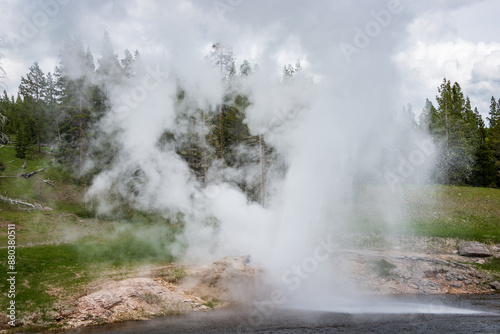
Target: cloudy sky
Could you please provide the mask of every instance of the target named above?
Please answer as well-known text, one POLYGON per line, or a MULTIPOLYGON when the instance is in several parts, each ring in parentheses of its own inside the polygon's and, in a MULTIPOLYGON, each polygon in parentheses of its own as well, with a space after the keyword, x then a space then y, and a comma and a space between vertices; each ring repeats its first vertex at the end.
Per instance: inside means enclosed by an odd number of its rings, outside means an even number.
POLYGON ((9 94, 16 94, 21 76, 26 74, 30 65, 37 60, 45 72, 53 71, 58 62, 58 54, 66 36, 77 34, 91 50, 95 58, 99 58, 101 40, 104 30, 109 32, 116 52, 121 59, 124 49, 139 50, 143 58, 154 61, 165 60, 176 66, 189 66, 190 61, 199 61, 212 41, 221 40, 232 45, 239 62, 246 58, 279 76, 283 64, 299 61, 320 79, 322 75, 338 75, 338 80, 345 80, 345 65, 355 69, 358 63, 370 78, 368 62, 374 67, 383 66, 387 68, 387 77, 378 78, 381 83, 394 80, 398 85, 391 85, 392 95, 398 96, 398 103, 410 103, 417 115, 422 108, 426 98, 434 99, 439 85, 444 77, 459 83, 483 115, 487 115, 490 96, 500 97, 500 43, 498 39, 500 2, 492 0, 476 1, 443 0, 437 1, 406 1, 402 0, 362 1, 332 0, 328 1, 272 0, 170 0, 166 1, 150 0, 2 0, 0 15, 0 52, 4 57, 1 61, 6 76, 3 80, 9 94))

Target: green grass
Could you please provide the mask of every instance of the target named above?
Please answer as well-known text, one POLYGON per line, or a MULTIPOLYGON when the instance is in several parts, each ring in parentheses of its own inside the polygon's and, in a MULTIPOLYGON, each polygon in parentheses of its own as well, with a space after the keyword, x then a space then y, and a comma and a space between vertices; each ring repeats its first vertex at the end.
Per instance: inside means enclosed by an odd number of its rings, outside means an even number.
POLYGON ((207 296, 202 296, 201 299, 204 300, 204 303, 201 304, 204 305, 210 308, 214 308, 215 307, 219 304, 220 304, 220 300, 216 298, 212 298, 207 296))
POLYGON ((491 271, 500 272, 500 258, 490 258, 483 264, 479 264, 478 266, 482 269, 491 271))
POLYGON ((156 273, 155 276, 161 278, 167 282, 172 283, 177 283, 181 281, 185 276, 186 274, 184 270, 177 268, 163 268, 156 273))
POLYGON ((347 204, 345 211, 337 214, 332 214, 332 221, 339 217, 347 217, 344 230, 351 233, 390 235, 414 235, 430 237, 460 238, 467 240, 474 240, 489 243, 500 243, 500 189, 450 186, 439 186, 407 186, 403 194, 395 194, 380 186, 370 186, 358 189, 352 201, 347 204))
MULTIPOLYGON (((126 272, 147 264, 163 265, 171 263, 173 258, 166 249, 163 250, 140 239, 131 237, 125 238, 121 235, 109 240, 101 240, 95 243, 88 242, 71 244, 41 245, 30 247, 18 247, 16 251, 16 301, 20 318, 27 317, 33 314, 39 314, 39 325, 51 323, 58 310, 58 302, 74 298, 83 292, 88 284, 98 278, 108 276, 116 278, 118 272, 126 272)), ((6 259, 2 258, 0 262, 0 271, 4 273, 8 272, 6 259)), ((6 306, 9 300, 6 294, 1 294, 0 303, 6 306)), ((7 291, 6 279, 2 279, 0 283, 0 290, 7 291)), ((181 277, 181 272, 174 272, 177 277, 181 277)))
MULTIPOLYGON (((72 245, 49 245, 43 246, 17 248, 16 253, 16 294, 15 298, 19 319, 34 313, 40 314, 40 322, 49 322, 53 320, 55 304, 59 298, 74 294, 81 293, 84 285, 92 280, 96 274, 92 272, 89 262, 81 258, 72 245)), ((0 264, 0 270, 5 274, 8 270, 5 259, 0 264)), ((3 306, 8 302, 7 296, 2 294, 0 299, 3 306)), ((0 284, 2 291, 8 290, 4 278, 0 284)))
POLYGON ((458 238, 468 240, 474 240, 489 243, 500 243, 500 189, 447 186, 435 186, 427 188, 415 198, 410 198, 410 206, 419 208, 411 213, 408 226, 416 235, 458 238))

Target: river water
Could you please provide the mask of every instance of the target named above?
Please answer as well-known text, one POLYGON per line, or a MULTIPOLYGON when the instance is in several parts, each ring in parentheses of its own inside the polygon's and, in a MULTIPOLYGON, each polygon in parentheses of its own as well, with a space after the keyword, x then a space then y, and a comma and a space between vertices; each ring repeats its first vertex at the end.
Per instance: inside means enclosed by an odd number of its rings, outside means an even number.
POLYGON ((195 312, 184 315, 165 317, 147 321, 127 322, 73 330, 64 333, 202 333, 364 333, 500 333, 500 295, 441 296, 418 296, 387 299, 374 303, 369 307, 351 305, 347 312, 326 310, 296 309, 274 309, 260 305, 244 305, 208 312, 195 312))

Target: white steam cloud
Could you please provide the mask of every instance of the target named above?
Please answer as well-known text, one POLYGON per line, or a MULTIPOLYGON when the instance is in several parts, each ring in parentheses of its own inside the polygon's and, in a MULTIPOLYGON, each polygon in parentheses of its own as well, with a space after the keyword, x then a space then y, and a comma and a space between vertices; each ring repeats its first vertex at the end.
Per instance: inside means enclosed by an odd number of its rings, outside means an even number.
POLYGON ((397 191, 392 191, 386 175, 395 175, 391 182, 402 183, 423 178, 422 167, 430 164, 430 154, 417 161, 415 152, 424 138, 414 134, 411 122, 401 111, 404 102, 399 99, 399 77, 391 58, 404 38, 405 26, 419 9, 402 1, 348 1, 242 1, 225 12, 197 2, 179 1, 167 9, 171 23, 165 23, 162 31, 150 32, 156 36, 162 34, 165 50, 157 59, 146 60, 135 81, 110 88, 112 108, 100 125, 106 138, 111 138, 118 147, 114 164, 97 176, 88 192, 89 198, 97 199, 102 212, 113 210, 114 199, 118 193, 137 209, 157 212, 173 217, 178 213, 184 214, 185 228, 181 239, 189 246, 183 255, 186 261, 205 261, 228 255, 251 255, 254 262, 264 265, 276 282, 283 284, 286 291, 301 287, 299 295, 309 295, 327 291, 339 294, 345 287, 348 267, 335 261, 331 239, 355 225, 351 203, 359 186, 369 184, 380 190, 378 206, 374 209, 391 228, 404 220, 404 200, 397 191), (266 171, 266 206, 250 201, 235 185, 235 181, 247 178, 255 181, 259 174, 258 163, 250 164, 239 170, 212 164, 206 185, 197 179, 172 145, 157 145, 165 131, 179 138, 192 131, 180 115, 196 116, 199 110, 216 109, 228 88, 228 81, 203 58, 208 46, 220 39, 235 48, 237 68, 245 57, 260 67, 255 73, 234 83, 240 91, 248 95, 251 105, 246 111, 246 121, 253 135, 261 135, 268 145, 273 147, 277 165, 286 166, 286 172, 271 168, 266 171), (287 83, 281 83, 281 72, 287 55, 302 63, 303 69, 287 83), (401 161, 412 157, 415 171, 401 173, 401 161), (180 106, 177 96, 179 86, 187 95, 180 106), (187 12, 192 20, 177 20, 176 15, 185 17, 187 12))

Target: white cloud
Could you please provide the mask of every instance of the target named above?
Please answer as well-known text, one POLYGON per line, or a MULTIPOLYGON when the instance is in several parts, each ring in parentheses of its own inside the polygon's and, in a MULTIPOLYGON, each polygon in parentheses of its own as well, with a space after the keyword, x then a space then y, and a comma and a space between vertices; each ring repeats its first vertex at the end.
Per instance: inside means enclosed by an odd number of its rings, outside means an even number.
POLYGON ((488 114, 491 95, 500 96, 499 84, 500 74, 500 43, 491 39, 492 31, 498 31, 498 20, 488 20, 493 12, 498 12, 500 4, 492 1, 458 2, 445 2, 433 3, 409 23, 406 30, 406 40, 392 58, 398 67, 402 80, 401 88, 402 100, 413 105, 413 111, 419 115, 424 105, 426 98, 434 102, 438 93, 437 88, 445 77, 452 82, 459 82, 465 95, 469 95, 473 107, 477 107, 484 118, 488 114))
POLYGON ((437 88, 445 77, 453 82, 458 82, 461 86, 464 93, 470 97, 473 107, 477 106, 484 117, 488 112, 489 101, 492 95, 500 95, 498 88, 500 76, 500 43, 477 43, 458 39, 454 41, 445 41, 429 44, 419 41, 409 48, 396 54, 393 58, 400 70, 404 83, 402 87, 403 99, 410 102, 415 108, 415 112, 420 112, 427 97, 432 101, 437 93, 437 88))

